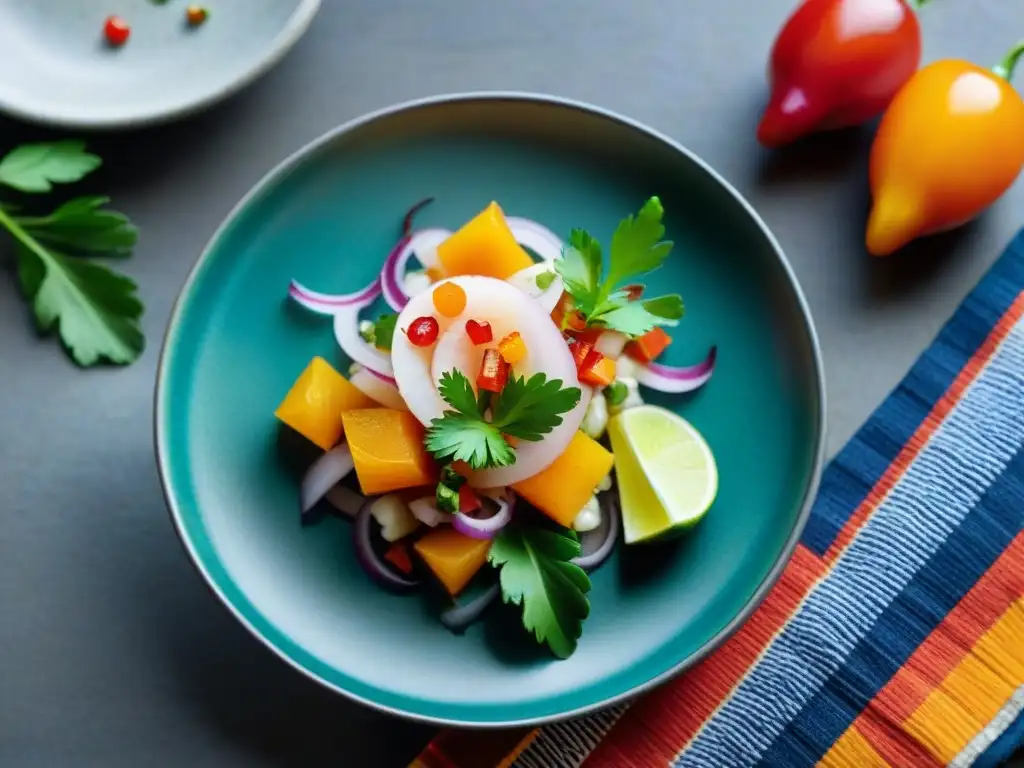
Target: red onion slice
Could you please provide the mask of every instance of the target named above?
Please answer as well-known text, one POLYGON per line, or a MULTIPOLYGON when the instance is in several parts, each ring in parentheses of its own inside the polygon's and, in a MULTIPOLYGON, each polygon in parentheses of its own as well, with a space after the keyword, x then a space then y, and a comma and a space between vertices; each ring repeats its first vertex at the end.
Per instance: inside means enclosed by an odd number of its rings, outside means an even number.
POLYGON ((454 514, 452 523, 454 528, 464 535, 475 539, 486 540, 492 539, 495 535, 511 521, 513 508, 515 503, 515 493, 507 489, 499 495, 486 494, 498 503, 498 508, 494 514, 485 518, 473 517, 460 511, 454 514))
POLYGON ((353 307, 362 308, 372 303, 381 292, 380 278, 359 291, 350 294, 336 295, 320 293, 307 288, 294 279, 289 283, 288 296, 304 307, 318 314, 334 316, 342 309, 353 307))
POLYGON ((309 468, 303 478, 300 489, 300 506, 302 514, 309 512, 334 486, 348 475, 354 468, 352 456, 347 444, 343 443, 322 454, 309 468))
POLYGON ((386 259, 381 274, 381 284, 385 300, 395 312, 400 312, 408 302, 409 298, 403 287, 403 278, 410 258, 415 256, 425 268, 437 265, 437 247, 451 236, 451 231, 438 228, 428 228, 416 232, 399 240, 386 259))
POLYGON ((404 576, 398 573, 378 555, 373 545, 372 526, 375 522, 371 510, 374 499, 368 499, 357 514, 353 528, 353 541, 357 560, 368 575, 384 587, 400 592, 409 591, 420 584, 420 580, 404 576))
POLYGON ((571 561, 585 571, 593 571, 606 561, 613 551, 617 542, 621 525, 621 516, 617 492, 614 488, 598 495, 602 510, 602 522, 595 530, 584 533, 580 536, 581 544, 581 555, 571 561))
POLYGON ((653 363, 637 367, 635 376, 638 383, 661 392, 677 394, 693 391, 704 385, 712 377, 716 363, 717 355, 717 347, 712 345, 705 360, 695 365, 686 367, 674 367, 653 363))
POLYGON ((506 220, 509 227, 519 244, 533 251, 545 261, 551 261, 560 257, 564 246, 563 241, 548 228, 532 220, 519 217, 507 217, 506 220))

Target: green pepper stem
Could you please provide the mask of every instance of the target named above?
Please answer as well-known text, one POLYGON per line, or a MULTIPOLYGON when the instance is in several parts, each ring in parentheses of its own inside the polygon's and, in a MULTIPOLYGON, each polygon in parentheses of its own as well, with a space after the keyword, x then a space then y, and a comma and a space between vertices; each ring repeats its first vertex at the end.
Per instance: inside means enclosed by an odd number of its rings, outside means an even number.
POLYGON ((994 68, 994 72, 999 76, 1009 81, 1013 79, 1014 72, 1018 64, 1024 56, 1024 40, 1022 40, 1009 52, 999 65, 994 68))

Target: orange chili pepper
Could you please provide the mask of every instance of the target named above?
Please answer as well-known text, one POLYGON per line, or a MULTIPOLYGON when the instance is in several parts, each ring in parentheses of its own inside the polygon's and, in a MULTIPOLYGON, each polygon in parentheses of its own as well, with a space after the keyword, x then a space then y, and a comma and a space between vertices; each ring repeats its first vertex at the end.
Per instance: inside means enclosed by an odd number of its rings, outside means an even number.
POLYGON ((881 122, 870 157, 870 182, 874 202, 867 229, 866 244, 871 255, 887 256, 916 238, 960 226, 974 218, 1009 189, 1024 167, 1024 100, 1009 82, 1015 67, 1024 55, 1024 40, 992 71, 962 60, 940 60, 920 70, 896 96, 881 122))

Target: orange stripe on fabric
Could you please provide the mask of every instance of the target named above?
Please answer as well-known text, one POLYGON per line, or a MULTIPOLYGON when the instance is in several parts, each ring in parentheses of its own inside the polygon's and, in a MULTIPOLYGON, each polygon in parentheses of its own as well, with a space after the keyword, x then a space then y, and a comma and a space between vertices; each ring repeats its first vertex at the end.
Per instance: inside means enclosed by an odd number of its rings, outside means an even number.
POLYGON ((438 734, 424 749, 409 768, 494 768, 514 752, 517 757, 521 746, 525 747, 528 738, 535 736, 536 729, 518 728, 509 730, 491 731, 473 731, 445 730, 438 734))
POLYGON ((809 590, 827 572, 821 559, 803 545, 798 545, 790 562, 779 581, 752 616, 720 649, 684 675, 639 699, 625 713, 584 763, 585 768, 625 768, 629 766, 647 767, 672 760, 728 695, 794 612, 809 590))
POLYGON ((853 539, 881 502, 890 492, 960 399, 966 390, 973 382, 1018 321, 1024 316, 1024 294, 1020 294, 996 324, 981 346, 977 349, 949 388, 934 406, 928 415, 841 529, 823 557, 827 563, 832 563, 853 539))
POLYGON ((876 695, 852 725, 892 764, 911 767, 939 765, 938 761, 900 727, 941 683, 1010 606, 1024 594, 1024 533, 1017 536, 988 570, 916 650, 896 674, 876 695))
POLYGON ((531 731, 524 737, 520 741, 499 764, 496 768, 509 768, 528 746, 537 738, 540 733, 540 728, 531 731))
POLYGON ((939 760, 945 763, 952 761, 996 715, 1024 682, 1024 600, 1018 600, 1003 615, 990 630, 981 637, 971 651, 952 671, 905 723, 905 730, 920 742, 939 760))
POLYGON ((819 768, 893 768, 891 764, 881 756, 855 727, 851 727, 841 737, 818 764, 819 768))

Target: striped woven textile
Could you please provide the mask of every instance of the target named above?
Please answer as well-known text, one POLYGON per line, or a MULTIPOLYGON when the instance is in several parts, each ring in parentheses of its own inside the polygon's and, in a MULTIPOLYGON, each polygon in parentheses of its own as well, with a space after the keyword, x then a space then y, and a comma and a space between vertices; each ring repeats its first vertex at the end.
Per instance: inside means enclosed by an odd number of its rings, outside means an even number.
POLYGON ((812 766, 831 768, 995 766, 1024 742, 1024 321, 1024 237, 1022 233, 963 304, 900 384, 827 468, 809 524, 783 577, 749 621, 713 655, 672 682, 638 700, 583 719, 539 728, 497 732, 444 731, 412 764, 417 768, 570 768, 812 766))

